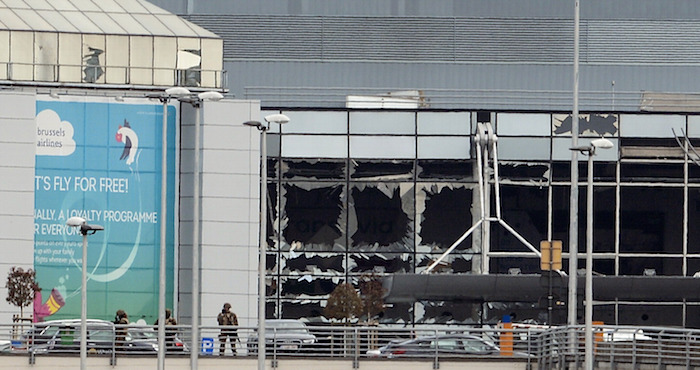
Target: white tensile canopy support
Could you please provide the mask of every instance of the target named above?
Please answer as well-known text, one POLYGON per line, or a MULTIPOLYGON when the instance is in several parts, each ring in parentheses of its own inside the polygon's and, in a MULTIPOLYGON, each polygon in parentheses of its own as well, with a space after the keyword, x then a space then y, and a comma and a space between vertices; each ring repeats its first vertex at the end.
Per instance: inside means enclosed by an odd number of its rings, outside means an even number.
MULTIPOLYGON (((492 221, 497 222, 520 241, 524 245, 539 257, 541 252, 502 219, 501 211, 500 188, 498 169, 497 142, 497 137, 490 123, 483 123, 479 122, 477 128, 477 132, 475 137, 475 141, 477 158, 477 168, 478 184, 480 207, 480 218, 422 273, 425 274, 429 273, 448 255, 482 224, 487 224, 492 221), (485 211, 486 202, 486 195, 490 188, 493 182, 495 199, 495 216, 487 215, 485 211), (493 163, 493 171, 487 171, 490 167, 490 159, 493 163), (484 176, 493 172, 493 178, 487 178, 484 176)), ((487 271, 489 250, 488 238, 482 238, 482 271, 487 271)))

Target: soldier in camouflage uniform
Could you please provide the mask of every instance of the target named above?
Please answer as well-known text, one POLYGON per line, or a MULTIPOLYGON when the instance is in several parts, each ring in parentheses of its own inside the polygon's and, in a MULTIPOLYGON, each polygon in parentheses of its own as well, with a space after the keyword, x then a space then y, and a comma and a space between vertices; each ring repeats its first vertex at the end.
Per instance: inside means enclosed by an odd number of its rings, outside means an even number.
POLYGON ((226 341, 229 340, 234 357, 236 354, 236 341, 238 338, 237 333, 237 329, 232 327, 238 326, 238 322, 236 314, 231 311, 231 304, 225 303, 222 310, 217 317, 218 324, 222 327, 219 337, 220 343, 220 354, 222 357, 225 353, 226 341))

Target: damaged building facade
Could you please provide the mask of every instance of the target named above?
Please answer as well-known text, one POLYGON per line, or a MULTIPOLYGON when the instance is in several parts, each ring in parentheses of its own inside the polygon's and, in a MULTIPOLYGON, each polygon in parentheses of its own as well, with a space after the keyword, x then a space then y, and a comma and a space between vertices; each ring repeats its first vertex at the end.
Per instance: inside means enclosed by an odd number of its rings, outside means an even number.
MULTIPOLYGON (((499 200, 487 196, 491 211, 500 205, 501 219, 535 247, 542 240, 564 241, 564 271, 568 271, 568 254, 574 30, 574 3, 450 1, 345 1, 337 0, 251 3, 216 1, 153 2, 222 36, 229 89, 238 97, 260 100, 263 115, 282 112, 290 117, 289 124, 273 128, 268 137, 268 316, 323 321, 324 302, 335 286, 346 281, 356 284, 361 276, 421 273, 480 219, 475 135, 478 123, 490 123, 498 137, 499 200)), ((700 67, 697 56, 698 9, 684 2, 586 1, 580 7, 580 146, 602 136, 614 143, 612 150, 599 150, 594 159, 594 265, 596 276, 644 276, 652 280, 670 276, 692 276, 700 270, 700 233, 696 232, 700 205, 698 154, 692 149, 700 136, 697 91, 700 67)), ((488 247, 482 248, 483 234, 478 230, 463 241, 431 272, 442 274, 539 274, 540 262, 535 254, 499 223, 488 222, 488 247)), ((516 313, 519 320, 547 321, 542 302, 503 303, 456 300, 390 304, 379 320, 388 324, 495 324, 503 314, 516 313)), ((700 326, 698 306, 693 302, 659 300, 653 303, 610 301, 595 306, 595 318, 607 323, 700 326)), ((586 198, 582 187, 579 203, 579 267, 584 268, 586 198)), ((579 178, 585 186, 587 157, 579 155, 579 178)), ((565 322, 566 309, 560 309, 554 321, 565 322)))

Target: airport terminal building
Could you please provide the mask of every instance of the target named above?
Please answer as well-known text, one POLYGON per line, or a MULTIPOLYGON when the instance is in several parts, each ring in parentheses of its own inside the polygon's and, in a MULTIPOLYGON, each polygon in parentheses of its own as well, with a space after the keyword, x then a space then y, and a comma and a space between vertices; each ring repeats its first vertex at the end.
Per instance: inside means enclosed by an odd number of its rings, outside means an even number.
MULTIPOLYGON (((271 126, 267 138, 267 316, 326 322, 322 311, 328 296, 342 281, 356 284, 363 275, 387 276, 422 273, 450 247, 455 247, 430 274, 527 276, 540 273, 539 244, 541 240, 563 240, 564 270, 568 272, 570 210, 574 40, 574 5, 570 3, 394 0, 380 1, 158 1, 109 4, 71 0, 72 7, 5 7, 2 36, 10 42, 0 54, 4 132, 1 169, 9 180, 0 191, 5 206, 0 244, 5 268, 18 265, 36 268, 45 300, 55 287, 67 304, 55 315, 68 314, 75 299, 77 261, 73 256, 81 237, 58 227, 62 210, 106 224, 105 231, 89 240, 97 245, 89 289, 97 317, 108 318, 136 287, 142 298, 126 309, 154 319, 161 222, 167 222, 169 300, 183 323, 190 320, 193 195, 201 201, 201 324, 210 325, 223 302, 231 302, 244 323, 254 324, 257 301, 257 276, 259 133, 241 123, 275 113, 288 115, 290 123, 271 126), (223 101, 202 103, 200 108, 161 93, 170 86, 184 86, 195 92, 211 90, 226 93, 223 101), (194 127, 200 112, 202 129, 201 195, 192 194, 194 127), (166 139, 167 192, 161 192, 161 136, 166 139), (125 150, 128 130, 139 132, 139 156, 125 150), (70 132, 74 140, 46 146, 60 132, 70 132), (484 152, 483 129, 498 139, 484 152), (164 220, 160 215, 161 196, 168 203, 164 220), (30 42, 36 45, 31 53, 18 45, 30 42), (478 222, 475 232, 460 240, 478 222)), ((694 275, 700 271, 700 235, 694 226, 700 216, 700 152, 694 148, 700 138, 698 38, 700 10, 684 1, 650 1, 584 2, 580 8, 579 145, 604 137, 614 144, 593 157, 593 269, 598 277, 638 277, 657 282, 694 275)), ((388 306, 378 321, 385 324, 495 324, 503 314, 515 313, 518 319, 547 320, 545 307, 539 299, 481 299, 461 290, 451 299, 401 301, 388 306)), ((697 294, 668 294, 660 287, 658 299, 599 298, 593 317, 606 323, 700 327, 697 294)), ((579 267, 584 267, 587 156, 579 155, 579 267)), ((554 323, 565 322, 565 308, 560 307, 554 323)))

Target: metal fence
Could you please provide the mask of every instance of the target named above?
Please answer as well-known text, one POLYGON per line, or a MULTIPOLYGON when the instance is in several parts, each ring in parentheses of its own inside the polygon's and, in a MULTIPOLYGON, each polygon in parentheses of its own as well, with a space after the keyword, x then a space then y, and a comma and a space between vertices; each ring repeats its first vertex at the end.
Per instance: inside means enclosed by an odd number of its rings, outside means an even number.
MULTIPOLYGON (((311 326, 291 329, 270 327, 266 330, 266 356, 272 359, 299 357, 314 358, 342 358, 358 363, 364 360, 388 360, 404 358, 414 358, 435 362, 448 360, 508 358, 541 369, 565 368, 571 364, 582 364, 585 352, 584 327, 551 327, 514 325, 514 327, 478 328, 465 327, 395 328, 372 326, 311 326)), ((609 326, 600 325, 594 327, 594 361, 612 366, 630 365, 634 368, 644 364, 653 364, 661 368, 669 365, 689 367, 700 366, 700 330, 674 328, 609 326)), ((31 364, 36 356, 57 355, 78 355, 80 347, 80 328, 74 320, 59 322, 0 326, 0 352, 6 354, 27 355, 31 364)), ((166 326, 165 340, 167 356, 190 356, 192 350, 198 351, 200 357, 215 356, 233 359, 257 356, 257 332, 255 327, 239 327, 222 335, 220 327, 203 326, 200 330, 201 335, 193 350, 190 326, 166 326)), ((87 347, 89 356, 103 356, 112 358, 111 364, 116 364, 118 356, 155 356, 159 352, 157 326, 122 326, 91 319, 88 323, 87 347)))

